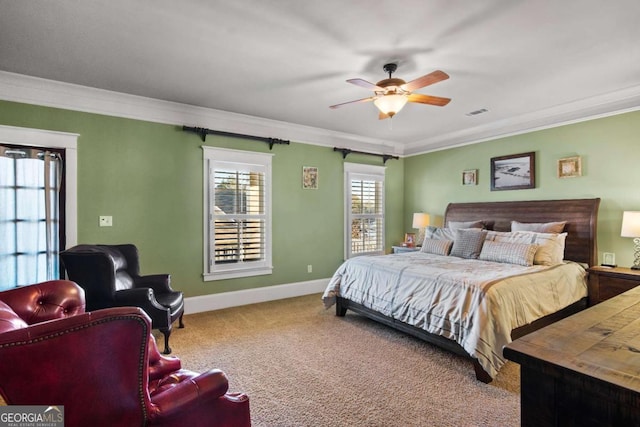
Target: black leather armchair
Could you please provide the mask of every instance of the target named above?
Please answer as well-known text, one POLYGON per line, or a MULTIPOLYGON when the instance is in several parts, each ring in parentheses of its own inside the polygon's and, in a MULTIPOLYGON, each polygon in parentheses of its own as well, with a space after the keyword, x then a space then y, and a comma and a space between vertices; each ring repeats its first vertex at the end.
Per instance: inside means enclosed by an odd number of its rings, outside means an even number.
POLYGON ((87 312, 105 308, 124 306, 141 307, 152 320, 152 328, 157 329, 164 335, 164 354, 170 354, 169 339, 174 321, 179 319, 179 327, 183 328, 184 299, 182 292, 174 291, 170 284, 170 274, 159 274, 140 276, 138 249, 132 244, 123 244, 119 245, 79 245, 66 250, 60 254, 69 279, 75 282, 85 290, 87 312))

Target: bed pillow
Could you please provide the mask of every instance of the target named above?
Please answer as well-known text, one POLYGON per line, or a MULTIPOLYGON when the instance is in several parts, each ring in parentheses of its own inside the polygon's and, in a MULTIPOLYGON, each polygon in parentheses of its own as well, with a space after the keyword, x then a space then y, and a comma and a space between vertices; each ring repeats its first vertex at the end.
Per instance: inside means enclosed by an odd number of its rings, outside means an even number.
POLYGON ((562 263, 564 256, 564 250, 567 233, 541 233, 526 231, 513 231, 511 232, 489 232, 487 239, 491 241, 513 243, 533 244, 538 245, 534 258, 534 264, 545 265, 556 265, 562 263))
POLYGON ((462 222, 456 221, 449 221, 447 224, 447 228, 454 229, 452 230, 463 229, 468 229, 472 228, 477 229, 484 229, 485 225, 483 221, 466 221, 462 222))
POLYGON ((429 239, 425 238, 421 250, 422 252, 427 253, 446 256, 450 253, 453 241, 449 240, 429 239))
POLYGON ((476 228, 492 230, 496 221, 490 220, 477 220, 475 221, 447 221, 447 227, 455 230, 457 229, 476 228))
POLYGON ((456 236, 451 251, 450 255, 470 259, 477 259, 480 253, 488 231, 476 229, 456 229, 456 236))
POLYGON ((517 221, 511 221, 511 231, 528 231, 546 233, 562 233, 564 230, 567 221, 556 222, 538 223, 521 223, 517 221))
POLYGON ((455 230, 448 228, 443 228, 431 226, 427 226, 425 230, 425 239, 445 240, 454 241, 456 234, 455 230))
POLYGON ((489 241, 485 241, 478 259, 482 260, 526 266, 532 266, 534 261, 534 257, 537 250, 538 246, 534 244, 513 243, 489 241))

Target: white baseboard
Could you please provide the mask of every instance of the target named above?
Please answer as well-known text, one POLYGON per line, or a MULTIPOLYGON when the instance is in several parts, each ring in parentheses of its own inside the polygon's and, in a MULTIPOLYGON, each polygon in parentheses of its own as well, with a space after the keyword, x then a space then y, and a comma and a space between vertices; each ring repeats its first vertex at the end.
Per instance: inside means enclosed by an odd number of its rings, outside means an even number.
POLYGON ((323 292, 328 284, 330 278, 310 281, 256 288, 237 291, 214 294, 185 298, 185 314, 190 314, 233 307, 288 298, 323 292))

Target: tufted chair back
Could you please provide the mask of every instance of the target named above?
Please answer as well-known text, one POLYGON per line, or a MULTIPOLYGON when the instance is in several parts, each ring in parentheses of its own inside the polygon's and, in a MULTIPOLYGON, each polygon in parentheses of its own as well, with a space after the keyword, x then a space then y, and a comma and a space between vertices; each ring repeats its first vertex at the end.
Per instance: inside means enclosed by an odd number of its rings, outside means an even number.
MULTIPOLYGON (((15 326, 26 326, 50 320, 73 316, 85 312, 85 301, 84 290, 71 281, 61 280, 53 280, 40 283, 36 286, 29 286, 12 289, 0 293, 0 307, 5 319, 13 318, 15 326)), ((0 324, 0 333, 2 329, 0 324)))
POLYGON ((137 260, 137 253, 131 258, 127 257, 127 250, 129 245, 79 245, 73 248, 73 253, 62 253, 64 264, 70 279, 78 283, 85 289, 87 302, 87 310, 93 310, 117 306, 115 292, 132 289, 134 284, 133 275, 138 275, 139 267, 137 260))

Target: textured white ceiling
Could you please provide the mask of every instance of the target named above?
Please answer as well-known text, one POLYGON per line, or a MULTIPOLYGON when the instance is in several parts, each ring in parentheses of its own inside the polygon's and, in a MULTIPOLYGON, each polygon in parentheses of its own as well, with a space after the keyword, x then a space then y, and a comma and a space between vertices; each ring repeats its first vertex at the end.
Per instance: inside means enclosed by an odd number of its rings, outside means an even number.
POLYGON ((401 153, 410 154, 531 129, 638 107, 640 102, 640 0, 493 0, 473 1, 430 0, 360 1, 244 0, 224 1, 186 0, 22 1, 0 0, 0 70, 80 85, 209 108, 322 129, 365 141, 396 144, 401 153), (375 83, 386 77, 381 67, 389 61, 400 64, 394 76, 408 81, 437 69, 447 72, 451 78, 416 92, 453 98, 445 108, 410 103, 392 120, 379 121, 373 103, 355 104, 331 111, 329 105, 370 96, 370 92, 344 80, 359 77, 375 83), (470 117, 465 114, 485 107, 489 113, 470 117))

